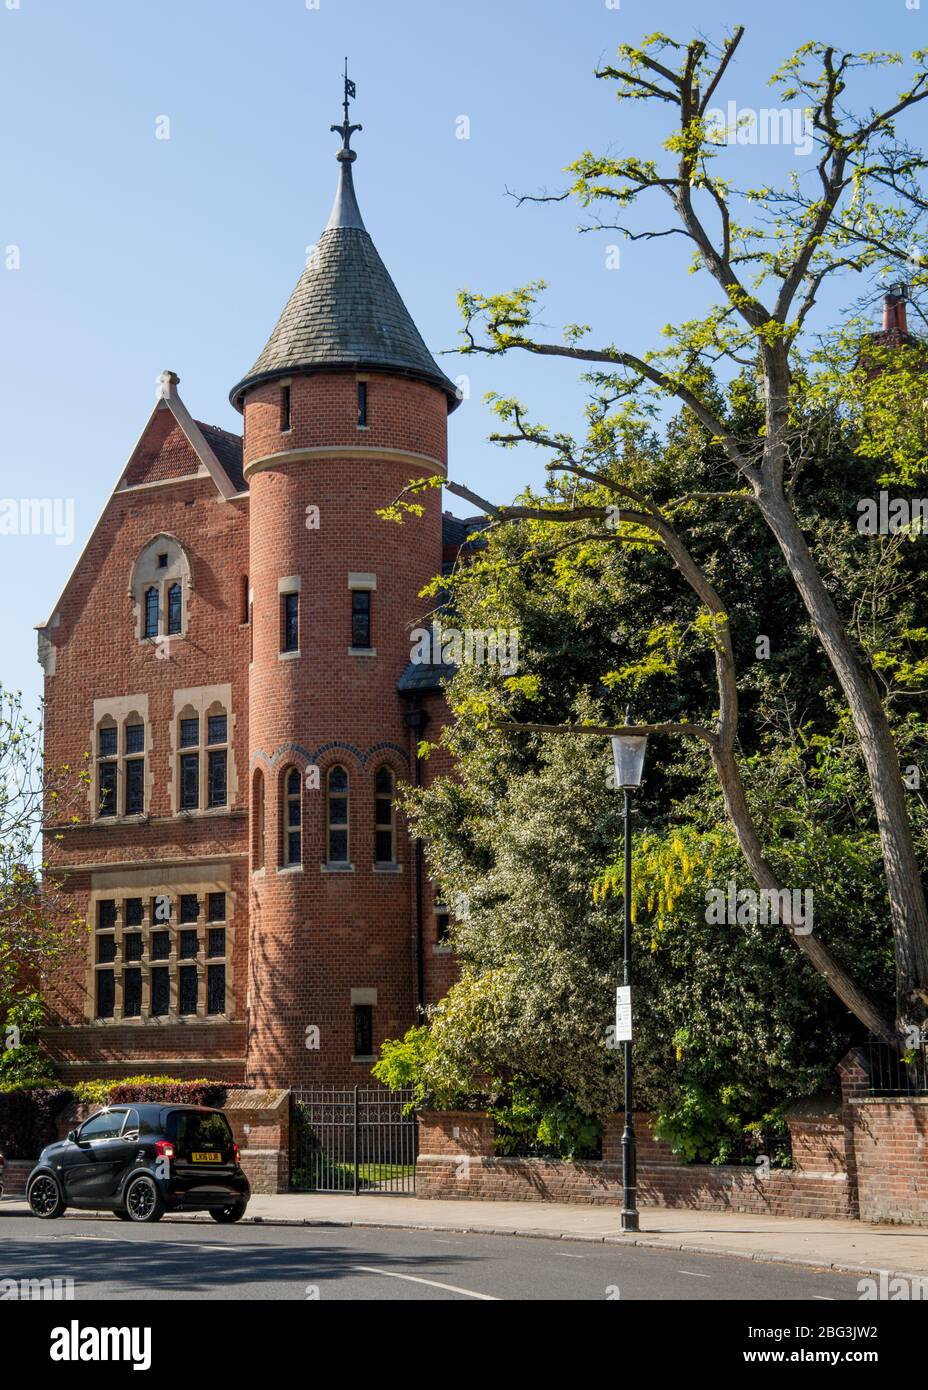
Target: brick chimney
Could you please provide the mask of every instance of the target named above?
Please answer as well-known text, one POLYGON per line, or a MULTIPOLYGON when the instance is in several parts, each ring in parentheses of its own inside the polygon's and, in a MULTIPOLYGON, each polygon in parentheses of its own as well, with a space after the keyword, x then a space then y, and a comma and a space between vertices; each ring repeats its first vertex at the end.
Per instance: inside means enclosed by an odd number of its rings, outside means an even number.
POLYGON ((892 285, 884 296, 882 310, 882 321, 880 331, 871 335, 871 341, 881 346, 891 347, 914 346, 917 339, 908 331, 906 306, 907 294, 906 286, 900 283, 892 285))

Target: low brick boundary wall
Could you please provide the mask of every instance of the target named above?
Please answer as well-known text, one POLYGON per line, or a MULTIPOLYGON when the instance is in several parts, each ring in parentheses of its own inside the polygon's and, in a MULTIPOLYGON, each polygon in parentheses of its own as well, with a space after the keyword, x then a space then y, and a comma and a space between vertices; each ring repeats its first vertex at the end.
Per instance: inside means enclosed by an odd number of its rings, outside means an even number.
POLYGON ((6 1159, 2 1167, 3 1197, 21 1197, 25 1195, 26 1182, 30 1173, 35 1166, 37 1159, 6 1159))
MULTIPOLYGON (((635 1115, 639 1205, 811 1217, 849 1217, 857 1215, 855 1194, 849 1181, 845 1159, 843 1115, 837 1101, 818 1101, 795 1107, 789 1116, 796 1166, 790 1170, 774 1170, 764 1179, 752 1167, 685 1164, 675 1158, 668 1144, 654 1139, 648 1115, 635 1115)), ((415 1177, 418 1198, 545 1201, 622 1206, 621 1135, 625 1119, 619 1115, 609 1117, 603 1130, 603 1160, 568 1162, 539 1158, 495 1157, 493 1123, 487 1114, 470 1112, 425 1112, 420 1115, 420 1153, 415 1177)))

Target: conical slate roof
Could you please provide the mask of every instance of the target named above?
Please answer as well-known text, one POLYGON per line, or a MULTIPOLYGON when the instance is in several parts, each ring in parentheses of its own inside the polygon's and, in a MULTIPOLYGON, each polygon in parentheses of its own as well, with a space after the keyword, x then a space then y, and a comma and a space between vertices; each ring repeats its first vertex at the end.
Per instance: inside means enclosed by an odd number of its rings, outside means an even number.
POLYGON ((240 409, 243 391, 260 381, 302 370, 349 369, 385 370, 429 382, 447 392, 450 410, 460 402, 455 387, 437 365, 421 337, 363 223, 354 192, 351 166, 356 152, 339 150, 340 180, 330 218, 262 353, 249 371, 230 393, 231 403, 240 409))

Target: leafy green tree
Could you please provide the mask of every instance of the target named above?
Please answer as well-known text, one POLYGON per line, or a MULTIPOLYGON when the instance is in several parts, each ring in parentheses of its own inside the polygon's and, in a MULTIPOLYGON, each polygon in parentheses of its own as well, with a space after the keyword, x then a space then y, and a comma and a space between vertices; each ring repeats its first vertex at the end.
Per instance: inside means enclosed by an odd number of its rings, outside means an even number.
MULTIPOLYGON (((928 206, 921 191, 927 161, 897 134, 901 122, 928 94, 925 54, 915 53, 907 86, 888 107, 854 114, 846 90, 863 72, 901 65, 898 54, 851 54, 822 43, 804 44, 772 78, 783 100, 809 103, 817 157, 810 183, 796 176, 783 186, 738 189, 718 173, 726 142, 711 118, 743 35, 740 28, 717 49, 702 39, 683 44, 661 34, 619 48, 619 60, 596 75, 615 84, 619 102, 655 102, 675 119, 661 150, 650 156, 580 155, 569 189, 534 201, 575 197, 584 208, 625 219, 650 199, 664 202, 672 227, 593 219, 589 228, 610 228, 637 239, 677 234, 691 247, 692 269, 711 290, 702 317, 666 328, 661 348, 641 356, 613 343, 590 347, 584 325, 568 324, 559 343, 537 337, 540 280, 502 294, 462 291, 464 352, 500 355, 519 352, 582 363, 590 392, 586 435, 581 439, 534 421, 519 400, 495 398, 501 445, 529 444, 549 454, 547 495, 498 506, 455 481, 445 485, 498 522, 524 527, 533 544, 562 553, 573 576, 602 546, 640 561, 668 594, 666 619, 649 627, 647 653, 616 668, 612 683, 646 693, 649 680, 679 665, 682 645, 701 643, 713 666, 717 691, 707 720, 681 714, 634 728, 693 741, 709 755, 738 848, 759 888, 778 892, 781 886, 752 808, 740 752, 738 647, 767 627, 734 633, 716 552, 696 559, 694 541, 708 516, 749 514, 761 522, 783 562, 763 594, 767 606, 783 602, 783 578, 798 599, 834 680, 865 776, 868 819, 878 835, 894 950, 896 1028, 928 1018, 928 913, 909 801, 882 674, 895 674, 895 694, 913 694, 924 673, 924 628, 914 621, 885 657, 869 646, 810 541, 810 530, 847 518, 809 510, 802 480, 821 458, 823 430, 850 429, 860 458, 880 459, 879 478, 911 486, 925 476, 925 375, 920 351, 892 355, 862 340, 854 322, 820 343, 812 337, 817 297, 824 282, 839 275, 860 284, 888 269, 905 271, 916 295, 927 275, 912 259, 928 206), (658 451, 642 445, 643 428, 672 399, 703 436, 704 457, 716 463, 714 480, 697 488, 682 476, 673 492, 662 492, 658 451), (698 602, 684 621, 670 600, 667 559, 698 602), (721 393, 716 379, 727 372, 741 378, 721 393), (898 429, 899 403, 906 402, 908 428, 898 429)), ((896 1029, 817 933, 800 934, 787 917, 791 938, 841 1000, 873 1033, 891 1039, 896 1029)), ((432 482, 419 478, 383 514, 397 519, 417 508, 415 493, 432 482)), ((621 732, 584 712, 570 733, 621 732)), ((537 678, 532 673, 509 684, 513 701, 538 692, 537 678)), ((484 700, 484 716, 502 718, 506 707, 484 700)))
POLYGON ((61 825, 78 820, 77 801, 86 794, 88 776, 84 768, 49 768, 43 757, 40 722, 25 713, 20 694, 0 688, 0 1077, 7 1082, 20 1074, 27 1080, 43 1069, 34 1036, 42 1014, 37 992, 42 978, 58 966, 86 928, 83 920, 76 916, 59 877, 52 873, 43 855, 43 818, 60 827, 47 833, 61 839, 61 825))

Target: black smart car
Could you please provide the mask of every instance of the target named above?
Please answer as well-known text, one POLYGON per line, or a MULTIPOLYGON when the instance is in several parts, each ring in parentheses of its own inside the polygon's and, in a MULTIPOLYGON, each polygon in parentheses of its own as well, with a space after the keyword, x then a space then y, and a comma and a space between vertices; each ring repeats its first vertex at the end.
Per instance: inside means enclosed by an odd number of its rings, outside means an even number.
POLYGON ((222 1111, 198 1106, 158 1103, 107 1106, 59 1142, 46 1146, 29 1178, 25 1195, 34 1214, 43 1219, 59 1218, 68 1207, 109 1210, 122 1220, 158 1222, 166 1211, 208 1211, 217 1222, 236 1222, 244 1215, 251 1193, 228 1122, 222 1111))

